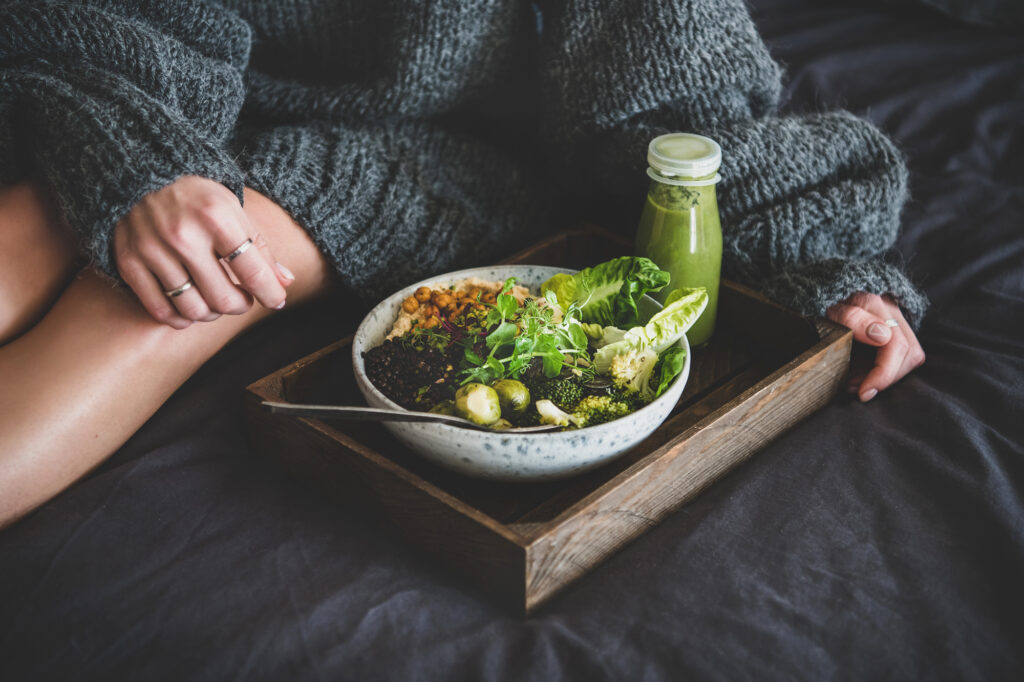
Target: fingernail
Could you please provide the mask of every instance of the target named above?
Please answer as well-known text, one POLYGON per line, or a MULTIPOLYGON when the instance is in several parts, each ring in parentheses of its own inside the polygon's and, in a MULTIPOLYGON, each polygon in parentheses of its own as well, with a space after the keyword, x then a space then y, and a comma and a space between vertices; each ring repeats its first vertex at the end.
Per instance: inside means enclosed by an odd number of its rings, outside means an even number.
POLYGON ((860 399, 863 403, 869 401, 875 397, 878 393, 877 389, 871 388, 860 395, 860 399))
POLYGON ((285 307, 286 301, 282 301, 279 305, 275 306, 275 309, 279 310, 285 307))
POLYGON ((289 269, 280 262, 276 262, 276 265, 282 276, 289 280, 294 280, 295 276, 289 269))
POLYGON ((867 336, 872 339, 879 342, 886 342, 890 339, 891 333, 886 326, 876 323, 872 323, 867 330, 867 336))

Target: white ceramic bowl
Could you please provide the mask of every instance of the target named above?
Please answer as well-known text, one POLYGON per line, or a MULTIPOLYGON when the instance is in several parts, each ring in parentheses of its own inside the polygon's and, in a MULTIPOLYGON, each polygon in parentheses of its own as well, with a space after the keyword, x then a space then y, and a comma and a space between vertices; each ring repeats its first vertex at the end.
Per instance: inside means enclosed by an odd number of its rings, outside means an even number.
MULTIPOLYGON (((384 422, 385 426, 405 445, 434 463, 468 476, 507 481, 538 481, 562 478, 594 468, 624 453, 642 441, 666 419, 682 393, 690 371, 689 343, 685 337, 679 342, 688 352, 680 375, 663 395, 644 407, 620 419, 581 429, 535 434, 478 431, 441 424, 406 422, 384 422)), ((444 287, 468 277, 477 277, 489 281, 503 281, 512 276, 534 293, 551 275, 572 270, 546 266, 509 265, 469 269, 436 276, 411 285, 388 297, 369 312, 356 331, 352 347, 354 370, 358 386, 370 407, 404 409, 372 385, 365 372, 363 353, 383 342, 398 315, 402 302, 421 286, 444 287)), ((661 307, 651 297, 644 297, 639 307, 642 319, 648 318, 661 307)))

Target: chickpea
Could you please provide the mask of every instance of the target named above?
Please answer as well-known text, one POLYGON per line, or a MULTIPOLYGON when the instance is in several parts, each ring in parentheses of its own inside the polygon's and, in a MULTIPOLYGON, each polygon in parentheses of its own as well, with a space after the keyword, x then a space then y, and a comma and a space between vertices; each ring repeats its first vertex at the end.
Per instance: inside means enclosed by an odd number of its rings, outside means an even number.
POLYGON ((431 291, 428 287, 420 287, 415 291, 414 296, 415 300, 421 303, 425 303, 426 301, 430 300, 431 296, 431 291))
POLYGON ((442 309, 449 307, 454 301, 451 295, 445 292, 437 292, 432 296, 431 301, 437 308, 442 309))
POLYGON ((431 304, 423 307, 422 309, 424 318, 428 319, 432 317, 439 317, 439 312, 437 306, 431 304))
POLYGON ((483 294, 481 299, 483 303, 492 305, 496 303, 497 294, 494 292, 488 292, 483 294))
POLYGON ((412 314, 416 312, 419 308, 419 302, 416 298, 412 297, 408 297, 403 301, 402 308, 406 313, 412 314))
POLYGON ((474 287, 467 292, 467 296, 471 301, 476 301, 481 294, 481 289, 478 287, 474 287))
POLYGON ((440 323, 439 317, 430 317, 422 323, 422 328, 431 329, 437 327, 440 323))

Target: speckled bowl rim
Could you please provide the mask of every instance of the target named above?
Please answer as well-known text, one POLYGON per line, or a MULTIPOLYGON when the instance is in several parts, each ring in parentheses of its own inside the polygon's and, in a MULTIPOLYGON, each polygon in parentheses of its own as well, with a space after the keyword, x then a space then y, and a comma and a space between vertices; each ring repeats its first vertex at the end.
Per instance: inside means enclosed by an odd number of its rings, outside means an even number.
MULTIPOLYGON (((512 271, 533 268, 551 269, 574 275, 578 270, 556 266, 526 264, 514 265, 479 266, 429 277, 402 288, 381 301, 366 315, 353 336, 352 353, 354 371, 366 387, 389 408, 402 411, 410 411, 393 401, 381 392, 366 375, 362 352, 370 348, 361 349, 361 340, 367 335, 366 328, 377 311, 391 305, 397 298, 403 300, 420 287, 433 285, 446 286, 453 281, 470 277, 481 270, 500 271, 506 269, 511 270, 509 276, 516 276, 512 271)), ((661 407, 662 401, 672 398, 674 402, 678 400, 685 386, 676 386, 681 379, 688 381, 691 352, 688 340, 685 334, 681 340, 686 351, 686 358, 683 369, 666 391, 652 402, 626 416, 602 424, 563 431, 536 433, 518 433, 499 430, 492 431, 495 437, 513 438, 517 443, 529 443, 564 438, 568 439, 579 434, 602 435, 614 433, 625 426, 632 416, 655 411, 661 407)), ((439 423, 430 425, 441 433, 453 436, 468 433, 487 435, 489 433, 439 423)), ((652 428, 648 435, 658 428, 672 414, 670 409, 667 415, 652 428)), ((661 303, 646 295, 647 299, 660 307, 661 303)))

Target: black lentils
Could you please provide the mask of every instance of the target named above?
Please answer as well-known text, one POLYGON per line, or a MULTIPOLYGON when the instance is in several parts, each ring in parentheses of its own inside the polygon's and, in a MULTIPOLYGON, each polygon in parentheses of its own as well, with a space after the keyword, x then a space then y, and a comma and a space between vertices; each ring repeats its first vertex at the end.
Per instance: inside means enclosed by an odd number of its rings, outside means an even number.
POLYGON ((454 348, 444 352, 429 347, 415 348, 397 339, 389 339, 363 354, 366 373, 371 382, 390 399, 407 409, 425 410, 442 401, 454 398, 458 368, 457 352, 454 348))

